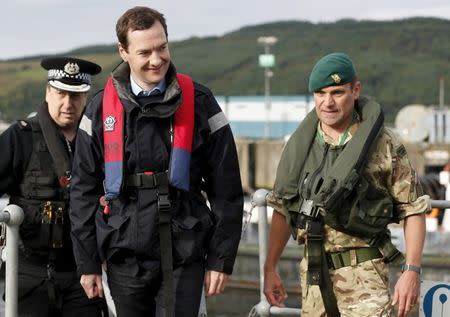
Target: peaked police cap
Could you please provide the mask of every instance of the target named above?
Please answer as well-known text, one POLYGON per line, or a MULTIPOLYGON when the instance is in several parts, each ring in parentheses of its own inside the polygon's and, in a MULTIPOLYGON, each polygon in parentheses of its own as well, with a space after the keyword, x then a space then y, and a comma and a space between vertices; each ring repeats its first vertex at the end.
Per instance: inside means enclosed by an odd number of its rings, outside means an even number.
POLYGON ((46 58, 41 61, 41 66, 48 71, 48 82, 51 86, 65 91, 76 92, 87 92, 91 86, 91 76, 101 72, 101 67, 95 63, 86 60, 70 57, 60 56, 62 57, 56 57, 46 58))

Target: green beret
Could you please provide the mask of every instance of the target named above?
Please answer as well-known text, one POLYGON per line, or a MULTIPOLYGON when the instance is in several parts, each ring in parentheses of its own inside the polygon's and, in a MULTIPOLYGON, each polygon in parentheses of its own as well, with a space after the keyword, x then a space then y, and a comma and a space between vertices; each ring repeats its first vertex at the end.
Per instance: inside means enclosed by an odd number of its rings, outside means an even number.
POLYGON ((356 72, 352 62, 348 55, 341 53, 331 53, 321 58, 316 64, 312 70, 309 80, 309 91, 312 93, 322 88, 335 85, 342 85, 351 82, 355 77, 356 72))

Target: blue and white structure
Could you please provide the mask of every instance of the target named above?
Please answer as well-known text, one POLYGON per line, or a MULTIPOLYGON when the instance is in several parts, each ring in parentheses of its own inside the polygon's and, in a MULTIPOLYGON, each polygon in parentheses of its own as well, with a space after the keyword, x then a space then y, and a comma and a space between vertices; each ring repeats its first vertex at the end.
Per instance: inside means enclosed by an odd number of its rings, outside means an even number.
POLYGON ((265 96, 216 96, 217 101, 230 122, 233 133, 235 137, 250 138, 264 138, 266 124, 268 124, 270 133, 268 138, 275 139, 284 138, 292 134, 309 111, 314 108, 314 104, 313 97, 309 95, 288 95, 284 96, 270 96, 270 108, 267 107, 265 96))

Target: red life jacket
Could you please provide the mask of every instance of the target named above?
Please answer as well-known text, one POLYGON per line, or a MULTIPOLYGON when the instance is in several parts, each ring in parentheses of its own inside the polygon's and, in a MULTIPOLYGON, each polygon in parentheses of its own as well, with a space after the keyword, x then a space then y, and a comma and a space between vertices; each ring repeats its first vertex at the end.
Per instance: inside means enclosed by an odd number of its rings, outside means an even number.
MULTIPOLYGON (((105 192, 105 197, 107 201, 119 197, 123 182, 124 132, 124 109, 110 76, 104 89, 103 102, 103 120, 104 124, 103 128, 104 146, 105 180, 104 184, 105 192)), ((188 76, 183 74, 177 74, 176 77, 182 92, 182 102, 175 113, 174 118, 174 136, 169 167, 169 182, 172 186, 185 191, 189 191, 190 171, 190 159, 191 155, 194 125, 194 87, 192 79, 188 76)))

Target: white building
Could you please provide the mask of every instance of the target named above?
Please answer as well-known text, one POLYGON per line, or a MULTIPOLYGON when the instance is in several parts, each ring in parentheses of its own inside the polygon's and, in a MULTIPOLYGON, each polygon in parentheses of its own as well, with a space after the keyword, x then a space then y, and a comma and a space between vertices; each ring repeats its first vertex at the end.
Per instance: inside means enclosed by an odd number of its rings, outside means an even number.
POLYGON ((283 138, 287 135, 292 134, 309 111, 314 108, 314 102, 312 96, 306 95, 293 95, 289 96, 271 96, 269 106, 264 96, 220 96, 216 97, 217 101, 230 122, 234 135, 238 137, 258 138, 262 138, 266 136, 270 138, 283 138))

